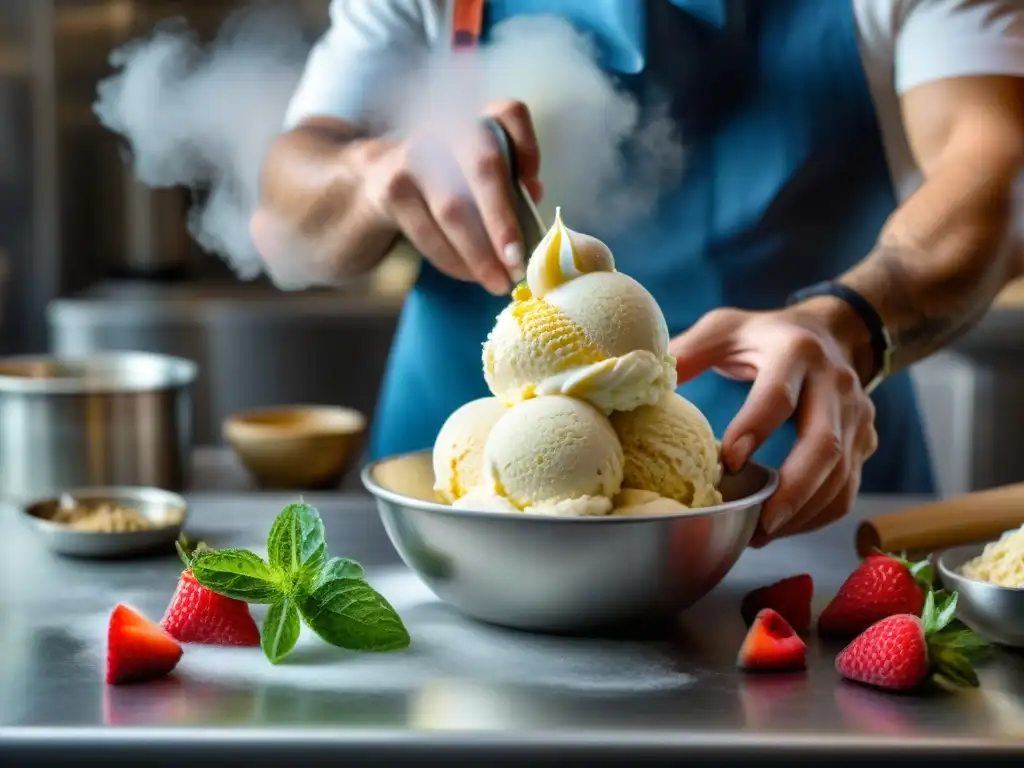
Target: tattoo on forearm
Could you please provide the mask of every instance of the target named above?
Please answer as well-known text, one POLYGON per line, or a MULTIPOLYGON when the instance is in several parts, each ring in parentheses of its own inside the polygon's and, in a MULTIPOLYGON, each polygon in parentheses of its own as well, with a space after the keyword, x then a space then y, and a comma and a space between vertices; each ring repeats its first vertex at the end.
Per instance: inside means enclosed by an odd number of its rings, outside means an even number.
POLYGON ((921 300, 922 290, 920 277, 915 279, 914 260, 925 258, 923 254, 912 254, 902 249, 880 246, 870 261, 871 268, 864 271, 873 273, 874 294, 880 313, 888 319, 895 347, 893 365, 895 369, 904 368, 946 346, 969 331, 986 313, 992 300, 1002 283, 999 270, 989 270, 981 280, 962 277, 952 279, 945 285, 931 287, 932 301, 921 300))

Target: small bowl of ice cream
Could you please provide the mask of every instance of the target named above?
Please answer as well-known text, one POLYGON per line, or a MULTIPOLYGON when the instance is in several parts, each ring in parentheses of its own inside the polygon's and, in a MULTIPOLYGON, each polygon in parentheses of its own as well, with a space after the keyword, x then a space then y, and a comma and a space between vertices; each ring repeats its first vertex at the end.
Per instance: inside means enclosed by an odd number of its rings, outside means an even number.
POLYGON ((492 395, 463 404, 442 426, 432 450, 378 461, 363 470, 363 482, 376 499, 386 531, 402 558, 440 597, 468 615, 488 622, 537 631, 571 632, 674 615, 711 591, 734 565, 754 535, 762 505, 778 486, 776 472, 753 462, 737 474, 724 474, 712 427, 697 407, 676 393, 675 362, 668 350, 669 332, 657 302, 639 283, 615 269, 613 255, 601 241, 569 230, 559 217, 529 261, 526 284, 517 287, 483 346, 483 374, 492 395))
POLYGON ((996 644, 1020 648, 1024 647, 1024 528, 1006 532, 999 540, 983 544, 973 544, 951 548, 943 551, 935 558, 940 579, 945 588, 958 593, 957 613, 959 618, 980 635, 996 644))

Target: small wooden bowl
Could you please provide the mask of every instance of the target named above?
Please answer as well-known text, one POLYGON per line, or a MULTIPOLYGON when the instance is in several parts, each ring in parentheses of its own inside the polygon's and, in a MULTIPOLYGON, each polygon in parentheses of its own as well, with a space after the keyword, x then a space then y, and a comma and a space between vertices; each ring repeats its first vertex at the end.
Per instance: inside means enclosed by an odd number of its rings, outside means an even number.
POLYGON ((366 431, 367 419, 360 411, 340 406, 288 406, 248 411, 232 415, 225 419, 223 430, 226 439, 259 486, 268 489, 295 490, 317 490, 337 487, 361 452, 366 431))

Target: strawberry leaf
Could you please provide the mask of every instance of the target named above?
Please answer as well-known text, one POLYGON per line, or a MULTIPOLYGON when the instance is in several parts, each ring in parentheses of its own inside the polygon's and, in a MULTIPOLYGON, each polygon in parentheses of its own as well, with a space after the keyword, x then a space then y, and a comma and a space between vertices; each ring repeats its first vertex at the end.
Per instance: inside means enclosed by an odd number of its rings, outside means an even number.
POLYGON ((978 687, 980 682, 974 669, 969 660, 949 648, 940 648, 933 660, 935 672, 959 687, 978 687))
POLYGON ((926 635, 931 635, 940 628, 936 626, 938 617, 936 609, 934 593, 930 591, 926 593, 924 605, 921 614, 921 619, 926 635))
POLYGON ((189 543, 183 534, 179 539, 175 541, 175 548, 179 557, 186 569, 191 568, 191 554, 188 550, 189 543))
MULTIPOLYGON (((980 683, 972 662, 987 653, 991 646, 970 629, 961 629, 962 624, 954 618, 958 593, 952 592, 936 614, 931 592, 926 600, 931 603, 933 624, 926 626, 928 634, 927 643, 933 681, 947 688, 978 687, 980 683)), ((929 607, 926 601, 926 614, 929 607)))
POLYGON ((908 564, 908 569, 915 580, 920 587, 925 590, 930 590, 934 587, 935 577, 934 570, 929 559, 919 561, 908 564))
POLYGON ((209 547, 203 541, 193 542, 183 532, 175 542, 175 548, 180 558, 186 569, 191 568, 196 558, 202 554, 211 551, 209 547))
POLYGON ((932 646, 945 648, 955 652, 970 660, 976 660, 986 657, 992 650, 992 646, 976 633, 968 629, 950 627, 935 634, 929 641, 932 646))
MULTIPOLYGON (((948 627, 955 618, 958 599, 958 593, 952 592, 940 605, 935 621, 934 632, 938 632, 948 627)), ((934 593, 929 593, 933 600, 935 600, 934 593)))

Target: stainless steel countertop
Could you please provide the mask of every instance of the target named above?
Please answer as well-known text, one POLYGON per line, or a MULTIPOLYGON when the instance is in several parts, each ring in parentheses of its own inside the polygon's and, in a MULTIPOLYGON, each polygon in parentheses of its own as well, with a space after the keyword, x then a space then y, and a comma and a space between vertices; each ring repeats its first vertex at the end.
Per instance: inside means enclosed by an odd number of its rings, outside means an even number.
MULTIPOLYGON (((174 677, 152 684, 111 689, 102 683, 105 621, 115 602, 126 601, 159 618, 173 590, 181 566, 173 556, 130 562, 77 562, 50 555, 8 509, 0 520, 0 754, 5 767, 22 760, 128 757, 162 764, 222 753, 240 761, 290 761, 325 753, 364 761, 487 760, 520 758, 536 764, 576 757, 592 765, 628 758, 630 764, 686 759, 745 760, 767 755, 794 760, 859 760, 899 754, 994 757, 1024 756, 1024 657, 1001 651, 982 669, 983 689, 954 696, 914 697, 891 695, 842 682, 831 668, 838 646, 811 639, 808 672, 778 676, 743 676, 733 665, 744 631, 737 607, 748 588, 806 569, 815 576, 819 609, 854 565, 853 530, 857 518, 917 500, 865 497, 849 519, 826 530, 746 554, 726 582, 682 618, 677 632, 627 638, 577 639, 527 635, 473 623, 438 603, 397 561, 368 497, 349 494, 306 495, 324 515, 332 554, 352 556, 367 565, 370 580, 395 603, 414 636, 410 651, 391 655, 351 655, 304 636, 290 660, 272 668, 255 649, 188 648, 174 677)), ((192 493, 191 533, 217 547, 240 546, 259 549, 275 514, 293 496, 247 492, 192 493)))

